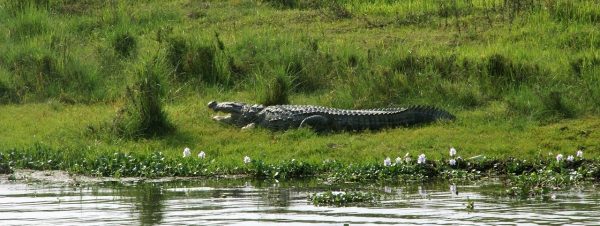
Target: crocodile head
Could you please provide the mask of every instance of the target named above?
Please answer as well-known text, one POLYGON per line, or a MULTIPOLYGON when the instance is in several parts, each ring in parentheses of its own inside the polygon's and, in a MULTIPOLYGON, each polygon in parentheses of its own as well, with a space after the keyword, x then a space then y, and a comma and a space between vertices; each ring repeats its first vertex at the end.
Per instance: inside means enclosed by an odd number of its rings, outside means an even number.
POLYGON ((226 113, 226 115, 217 115, 213 117, 213 120, 242 127, 256 122, 258 113, 265 108, 261 105, 249 105, 244 103, 234 102, 223 102, 219 103, 215 101, 212 101, 207 104, 209 108, 216 112, 226 113))

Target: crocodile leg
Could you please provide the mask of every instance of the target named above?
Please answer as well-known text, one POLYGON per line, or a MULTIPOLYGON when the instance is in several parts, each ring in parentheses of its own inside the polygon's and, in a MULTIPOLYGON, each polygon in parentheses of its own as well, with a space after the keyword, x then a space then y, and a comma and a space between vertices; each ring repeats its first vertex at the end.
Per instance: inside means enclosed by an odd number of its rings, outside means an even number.
POLYGON ((248 124, 245 126, 240 129, 242 130, 248 130, 252 129, 256 127, 256 123, 251 123, 249 124, 248 124))
POLYGON ((300 128, 307 126, 309 126, 314 129, 318 131, 324 130, 328 128, 329 120, 328 118, 321 115, 313 115, 308 117, 303 120, 302 121, 299 127, 300 128))

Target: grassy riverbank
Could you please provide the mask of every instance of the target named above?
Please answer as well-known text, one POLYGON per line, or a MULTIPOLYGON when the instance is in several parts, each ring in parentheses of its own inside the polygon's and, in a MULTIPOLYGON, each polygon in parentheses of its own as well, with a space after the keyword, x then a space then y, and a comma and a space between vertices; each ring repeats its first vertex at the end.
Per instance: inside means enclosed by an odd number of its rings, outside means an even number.
MULTIPOLYGON (((526 160, 551 159, 558 154, 573 155, 582 148, 588 159, 596 159, 600 153, 598 129, 600 125, 599 37, 600 7, 592 0, 521 1, 458 0, 454 1, 337 1, 325 4, 320 1, 258 1, 242 0, 220 1, 181 0, 173 1, 96 1, 38 0, 34 1, 6 1, 0 4, 0 20, 6 24, 0 28, 0 129, 0 154, 16 157, 12 153, 31 153, 33 164, 12 162, 14 167, 33 167, 54 157, 70 163, 56 168, 85 173, 81 169, 98 170, 90 161, 119 153, 152 159, 159 152, 173 164, 181 160, 183 165, 204 169, 196 160, 185 160, 180 157, 185 146, 191 148, 194 156, 203 150, 217 173, 244 173, 243 156, 273 164, 294 160, 318 166, 326 160, 347 164, 382 164, 384 157, 402 157, 408 152, 414 160, 423 152, 431 160, 445 160, 450 147, 456 147, 463 158, 482 155, 490 159, 508 160, 511 156, 526 160), (276 103, 287 99, 292 104, 312 104, 346 108, 401 106, 420 104, 434 105, 456 113, 458 121, 374 132, 318 135, 306 129, 273 133, 265 130, 243 131, 214 123, 206 106, 209 100, 233 100, 251 103, 276 103), (164 109, 170 130, 167 134, 137 137, 125 136, 128 124, 117 129, 107 127, 125 114, 136 111, 123 107, 133 102, 130 97, 144 92, 141 83, 147 74, 156 75, 155 90, 164 109)), ((108 170, 106 175, 115 176, 117 171, 108 170)))

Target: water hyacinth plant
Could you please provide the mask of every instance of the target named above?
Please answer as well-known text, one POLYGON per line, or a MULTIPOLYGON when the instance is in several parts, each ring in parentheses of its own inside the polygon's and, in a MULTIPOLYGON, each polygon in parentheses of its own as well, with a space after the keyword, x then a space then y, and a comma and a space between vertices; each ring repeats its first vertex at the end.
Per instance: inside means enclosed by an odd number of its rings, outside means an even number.
POLYGON ((184 158, 187 157, 191 156, 191 149, 187 147, 185 148, 184 148, 183 152, 183 156, 184 158))
POLYGON ((243 160, 244 164, 248 164, 251 163, 252 160, 251 159, 249 156, 245 156, 243 160))
POLYGON ((574 160, 574 156, 573 155, 569 155, 566 160, 566 161, 571 162, 575 161, 574 160))
POLYGON ((402 158, 398 157, 395 159, 395 164, 401 164, 402 162, 402 158))
POLYGON ((557 162, 561 162, 563 159, 563 155, 562 154, 558 154, 556 157, 557 162))
POLYGON ((457 153, 455 148, 453 147, 451 148, 450 149, 449 153, 451 157, 454 157, 457 153))
POLYGON ((420 154, 417 160, 417 163, 420 164, 425 164, 426 162, 426 158, 425 154, 421 154, 421 156, 420 154))
POLYGON ((308 196, 308 201, 317 206, 371 206, 378 205, 381 199, 381 195, 376 193, 370 192, 337 192, 327 191, 329 192, 317 193, 308 196))
POLYGON ((206 157, 206 153, 203 151, 202 151, 198 154, 198 158, 203 159, 206 157))
POLYGON ((582 150, 578 150, 576 153, 576 156, 581 159, 583 158, 583 151, 582 150))
POLYGON ((386 157, 386 159, 384 159, 384 166, 391 166, 392 165, 391 160, 389 157, 386 157))
POLYGON ((411 158, 409 153, 406 153, 404 157, 404 161, 407 163, 410 163, 411 162, 411 158))
POLYGON ((456 160, 454 159, 450 159, 449 161, 449 165, 454 166, 456 165, 456 160))

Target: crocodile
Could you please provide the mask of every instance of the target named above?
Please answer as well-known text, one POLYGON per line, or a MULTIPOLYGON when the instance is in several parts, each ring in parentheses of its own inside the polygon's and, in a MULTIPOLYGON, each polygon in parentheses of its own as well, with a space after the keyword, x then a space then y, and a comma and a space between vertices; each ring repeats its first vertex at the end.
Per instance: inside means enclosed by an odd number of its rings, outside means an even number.
POLYGON ((454 120, 455 116, 446 111, 434 107, 422 106, 414 106, 403 108, 390 108, 350 110, 308 105, 279 105, 265 106, 257 104, 250 104, 235 102, 220 102, 212 101, 208 103, 208 107, 214 111, 229 114, 213 116, 214 120, 246 129, 258 126, 275 131, 285 130, 304 127, 309 127, 317 131, 349 131, 378 130, 386 128, 404 127, 433 122, 439 120, 454 120))

